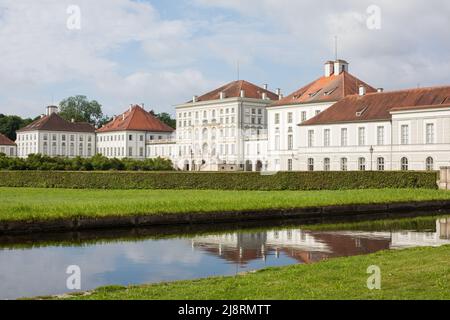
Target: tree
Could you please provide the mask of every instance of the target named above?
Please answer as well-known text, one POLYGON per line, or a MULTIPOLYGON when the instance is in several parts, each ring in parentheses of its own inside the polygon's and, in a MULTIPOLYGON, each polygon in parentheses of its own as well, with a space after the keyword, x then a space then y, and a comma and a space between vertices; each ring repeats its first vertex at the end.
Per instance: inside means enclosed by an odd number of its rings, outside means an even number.
POLYGON ((4 134, 6 136, 13 141, 15 141, 17 137, 16 135, 16 131, 30 124, 33 120, 28 118, 24 119, 18 116, 8 116, 1 114, 0 115, 0 133, 4 134))
POLYGON ((176 129, 176 119, 173 119, 170 114, 166 113, 162 113, 156 114, 153 110, 149 112, 161 121, 166 124, 172 128, 176 129))
POLYGON ((102 110, 102 106, 95 100, 89 101, 86 96, 80 95, 70 97, 60 102, 60 110, 59 115, 66 120, 69 121, 73 119, 78 122, 87 122, 93 125, 100 125, 105 119, 102 110))

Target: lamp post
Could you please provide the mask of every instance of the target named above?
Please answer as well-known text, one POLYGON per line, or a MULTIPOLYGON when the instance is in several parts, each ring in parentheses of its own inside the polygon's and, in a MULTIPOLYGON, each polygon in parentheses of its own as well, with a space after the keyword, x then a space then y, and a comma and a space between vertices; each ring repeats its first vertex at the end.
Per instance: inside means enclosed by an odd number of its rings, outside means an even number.
POLYGON ((371 162, 371 171, 373 171, 373 157, 374 149, 372 145, 370 148, 371 162))

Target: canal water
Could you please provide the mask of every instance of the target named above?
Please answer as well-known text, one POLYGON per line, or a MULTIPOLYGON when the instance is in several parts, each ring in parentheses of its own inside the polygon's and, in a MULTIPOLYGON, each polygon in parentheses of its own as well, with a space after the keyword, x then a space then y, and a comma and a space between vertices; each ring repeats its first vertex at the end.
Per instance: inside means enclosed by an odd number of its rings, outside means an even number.
POLYGON ((69 292, 66 282, 69 276, 66 272, 69 266, 79 266, 81 273, 81 290, 88 290, 107 285, 125 285, 151 283, 225 275, 233 275, 267 267, 314 263, 333 258, 368 254, 383 250, 393 250, 423 246, 438 246, 450 244, 450 218, 438 218, 420 224, 410 224, 408 220, 404 220, 404 227, 385 223, 378 226, 377 222, 331 227, 289 225, 284 227, 238 227, 218 230, 210 227, 206 231, 193 229, 183 230, 145 229, 96 233, 75 233, 41 237, 0 237, 0 299, 11 299, 26 297, 61 294, 69 292))

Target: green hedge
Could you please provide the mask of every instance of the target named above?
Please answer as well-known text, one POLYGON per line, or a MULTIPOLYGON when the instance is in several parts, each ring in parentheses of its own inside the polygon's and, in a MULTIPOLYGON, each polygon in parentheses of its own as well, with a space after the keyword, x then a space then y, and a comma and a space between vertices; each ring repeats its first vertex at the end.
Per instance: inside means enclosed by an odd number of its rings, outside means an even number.
POLYGON ((285 172, 267 176, 256 173, 198 173, 176 172, 70 172, 19 171, 0 171, 0 187, 33 187, 56 188, 93 189, 205 189, 228 190, 334 190, 380 188, 420 188, 437 189, 438 174, 434 172, 289 172, 285 172))

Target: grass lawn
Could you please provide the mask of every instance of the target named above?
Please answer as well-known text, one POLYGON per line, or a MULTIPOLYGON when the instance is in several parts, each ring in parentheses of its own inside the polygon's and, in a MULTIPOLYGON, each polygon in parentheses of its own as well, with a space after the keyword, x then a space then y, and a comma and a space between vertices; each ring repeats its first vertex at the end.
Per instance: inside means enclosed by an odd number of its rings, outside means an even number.
POLYGON ((332 299, 346 300, 367 299, 450 299, 450 246, 438 248, 424 248, 399 251, 387 251, 365 256, 342 258, 311 265, 300 265, 288 267, 267 269, 254 273, 232 277, 226 277, 150 285, 126 287, 107 287, 98 289, 84 296, 74 295, 66 298, 79 299, 114 299, 189 300, 223 300, 227 299, 238 300, 253 299, 257 300, 276 299, 286 300, 317 299, 325 300, 332 299), (381 290, 370 291, 367 287, 367 268, 373 265, 379 266, 381 270, 381 290))
POLYGON ((323 191, 219 191, 197 190, 82 190, 58 189, 4 188, 0 188, 0 221, 31 221, 64 218, 138 215, 217 212, 243 210, 282 209, 351 204, 368 204, 436 200, 450 200, 450 192, 425 189, 389 189, 367 190, 323 191))

